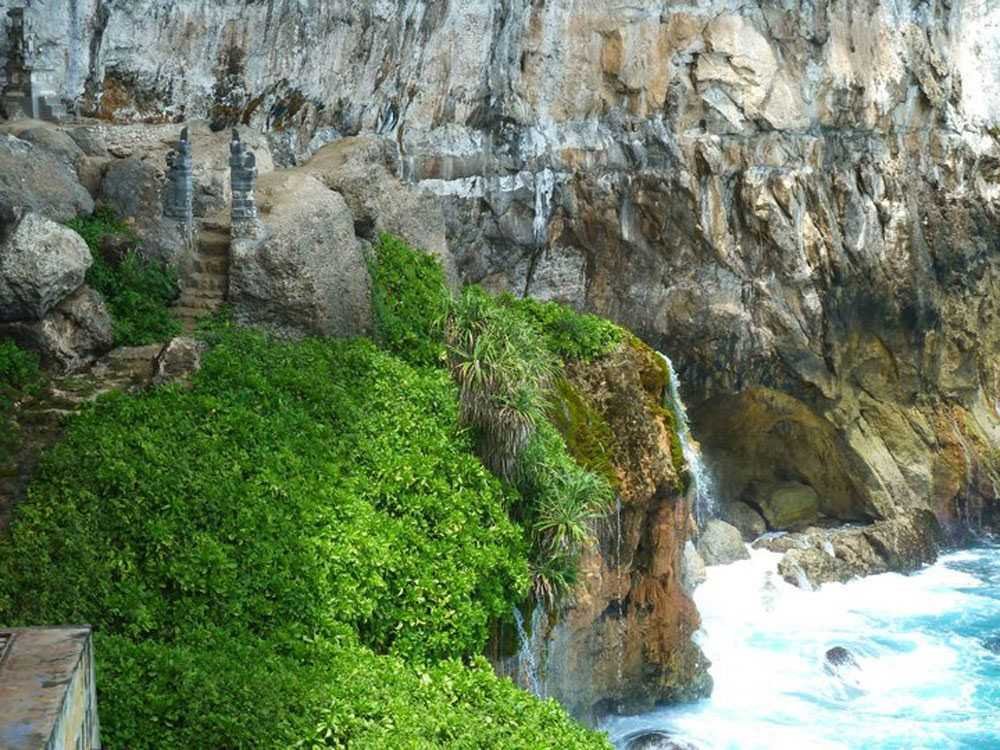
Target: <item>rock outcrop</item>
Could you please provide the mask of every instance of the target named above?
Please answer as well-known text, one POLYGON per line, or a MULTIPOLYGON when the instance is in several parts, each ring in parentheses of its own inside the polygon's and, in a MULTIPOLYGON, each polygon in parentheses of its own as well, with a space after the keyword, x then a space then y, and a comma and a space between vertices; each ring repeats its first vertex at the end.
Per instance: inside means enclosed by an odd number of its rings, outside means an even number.
POLYGON ((691 638, 699 625, 699 616, 684 584, 684 550, 692 531, 689 505, 680 485, 679 469, 673 462, 671 424, 661 406, 667 379, 661 360, 654 352, 636 343, 623 345, 617 353, 592 363, 570 365, 567 380, 578 396, 605 421, 615 439, 611 454, 621 507, 601 524, 598 543, 583 556, 580 577, 571 605, 552 622, 545 622, 545 644, 541 679, 543 692, 567 706, 576 716, 592 721, 610 711, 640 711, 663 701, 687 700, 706 695, 711 688, 707 661, 691 638))
POLYGON ((723 565, 749 558, 741 533, 736 527, 717 519, 711 519, 700 532, 697 544, 697 550, 706 565, 723 565))
POLYGON ((310 335, 362 335, 371 330, 370 279, 361 246, 355 234, 353 218, 342 196, 331 190, 310 174, 298 171, 285 171, 262 177, 258 185, 258 197, 264 233, 261 238, 234 241, 231 250, 229 277, 229 298, 237 321, 267 329, 280 336, 295 337, 310 335))

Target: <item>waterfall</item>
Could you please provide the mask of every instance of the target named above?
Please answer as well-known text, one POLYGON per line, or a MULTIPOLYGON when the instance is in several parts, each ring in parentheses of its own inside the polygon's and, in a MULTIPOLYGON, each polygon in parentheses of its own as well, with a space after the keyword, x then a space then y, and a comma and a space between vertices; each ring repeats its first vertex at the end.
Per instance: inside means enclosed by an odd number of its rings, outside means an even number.
POLYGON ((717 514, 717 510, 714 483, 703 460, 700 449, 691 436, 687 413, 679 391, 679 379, 670 358, 659 352, 666 365, 669 376, 668 387, 664 405, 671 410, 675 417, 676 427, 683 454, 689 470, 694 494, 693 510, 696 523, 700 529, 705 523, 717 514))
POLYGON ((540 658, 544 645, 543 621, 545 616, 545 609, 540 603, 536 603, 532 613, 531 622, 531 633, 527 632, 522 614, 519 608, 515 606, 513 612, 517 633, 519 646, 517 660, 518 671, 521 677, 524 687, 537 697, 544 697, 541 672, 540 658))

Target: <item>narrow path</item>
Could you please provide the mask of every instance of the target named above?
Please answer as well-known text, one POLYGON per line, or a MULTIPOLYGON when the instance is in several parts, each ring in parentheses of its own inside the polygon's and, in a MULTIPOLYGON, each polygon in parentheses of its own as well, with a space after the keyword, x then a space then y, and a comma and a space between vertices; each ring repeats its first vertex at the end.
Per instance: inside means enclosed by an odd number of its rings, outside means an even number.
POLYGON ((230 256, 230 237, 229 226, 221 223, 206 221, 202 225, 197 238, 194 258, 192 264, 193 271, 182 282, 182 292, 174 310, 187 332, 193 331, 199 320, 212 314, 224 304, 228 288, 230 256))
POLYGON ((14 418, 17 425, 17 446, 10 455, 0 461, 0 532, 6 527, 16 504, 23 500, 33 474, 46 450, 57 442, 63 433, 66 419, 80 411, 83 405, 106 393, 116 390, 129 391, 143 387, 149 382, 155 358, 163 348, 164 344, 116 349, 83 374, 51 377, 37 395, 27 397, 15 407, 14 418))

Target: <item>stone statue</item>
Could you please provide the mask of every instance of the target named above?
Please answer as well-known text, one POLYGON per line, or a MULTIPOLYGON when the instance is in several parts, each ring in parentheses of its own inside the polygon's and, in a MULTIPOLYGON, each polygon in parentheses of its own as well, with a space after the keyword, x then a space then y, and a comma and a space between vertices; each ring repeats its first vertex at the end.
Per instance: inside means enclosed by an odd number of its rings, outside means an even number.
POLYGON ((233 237, 242 238, 254 238, 259 236, 261 227, 255 196, 257 173, 256 156, 241 140, 238 132, 234 128, 230 145, 231 186, 232 190, 231 231, 233 237))

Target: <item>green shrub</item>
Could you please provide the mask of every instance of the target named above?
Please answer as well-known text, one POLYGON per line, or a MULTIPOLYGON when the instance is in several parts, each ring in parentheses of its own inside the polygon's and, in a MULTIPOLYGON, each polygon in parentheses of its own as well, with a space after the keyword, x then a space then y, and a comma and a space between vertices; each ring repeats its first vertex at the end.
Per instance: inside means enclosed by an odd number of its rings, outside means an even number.
POLYGON ((130 237, 132 232, 106 209, 100 209, 89 217, 79 217, 69 222, 68 226, 78 232, 88 244, 93 258, 93 263, 87 274, 87 283, 104 297, 112 316, 115 344, 119 346, 135 346, 168 340, 181 332, 181 325, 167 307, 180 295, 176 272, 165 265, 144 259, 135 250, 130 250, 119 265, 114 266, 105 261, 100 252, 101 241, 108 235, 130 237))
POLYGON ((518 311, 543 337, 546 345, 550 351, 564 360, 592 360, 611 353, 623 340, 624 330, 607 320, 593 315, 578 313, 568 306, 554 302, 541 302, 531 298, 517 299, 510 295, 503 295, 500 302, 518 311))
POLYGON ((381 346, 414 365, 440 365, 444 358, 443 323, 448 311, 450 296, 440 263, 431 255, 411 248, 399 238, 383 234, 373 249, 369 264, 372 286, 372 302, 376 339, 381 346))
POLYGON ((593 528, 595 522, 609 512, 614 500, 612 486, 606 479, 579 466, 569 454, 562 438, 554 426, 547 422, 541 425, 524 452, 519 489, 524 499, 523 522, 531 530, 534 585, 535 595, 549 606, 558 606, 570 592, 576 580, 580 555, 585 547, 594 541, 593 528))
POLYGON ((274 343, 253 332, 214 328, 215 345, 189 390, 165 386, 138 397, 107 395, 72 421, 65 439, 46 457, 13 525, 0 541, 0 622, 14 624, 89 621, 99 629, 96 644, 102 727, 108 746, 129 748, 448 747, 520 748, 608 747, 600 737, 573 724, 556 705, 537 701, 481 665, 439 660, 482 653, 491 619, 505 616, 530 585, 523 533, 508 519, 504 490, 471 454, 468 437, 458 424, 457 394, 444 370, 414 369, 363 341, 274 343))
POLYGON ((38 357, 33 353, 22 350, 11 340, 0 340, 0 462, 7 460, 16 446, 18 430, 11 413, 17 400, 35 391, 41 382, 41 374, 38 357))
POLYGON ((461 413, 464 422, 476 430, 480 456, 493 471, 510 481, 517 478, 520 454, 532 436, 538 424, 545 419, 545 391, 555 371, 555 361, 533 329, 511 308, 499 304, 481 289, 470 287, 454 305, 447 326, 449 365, 460 390, 461 413))

